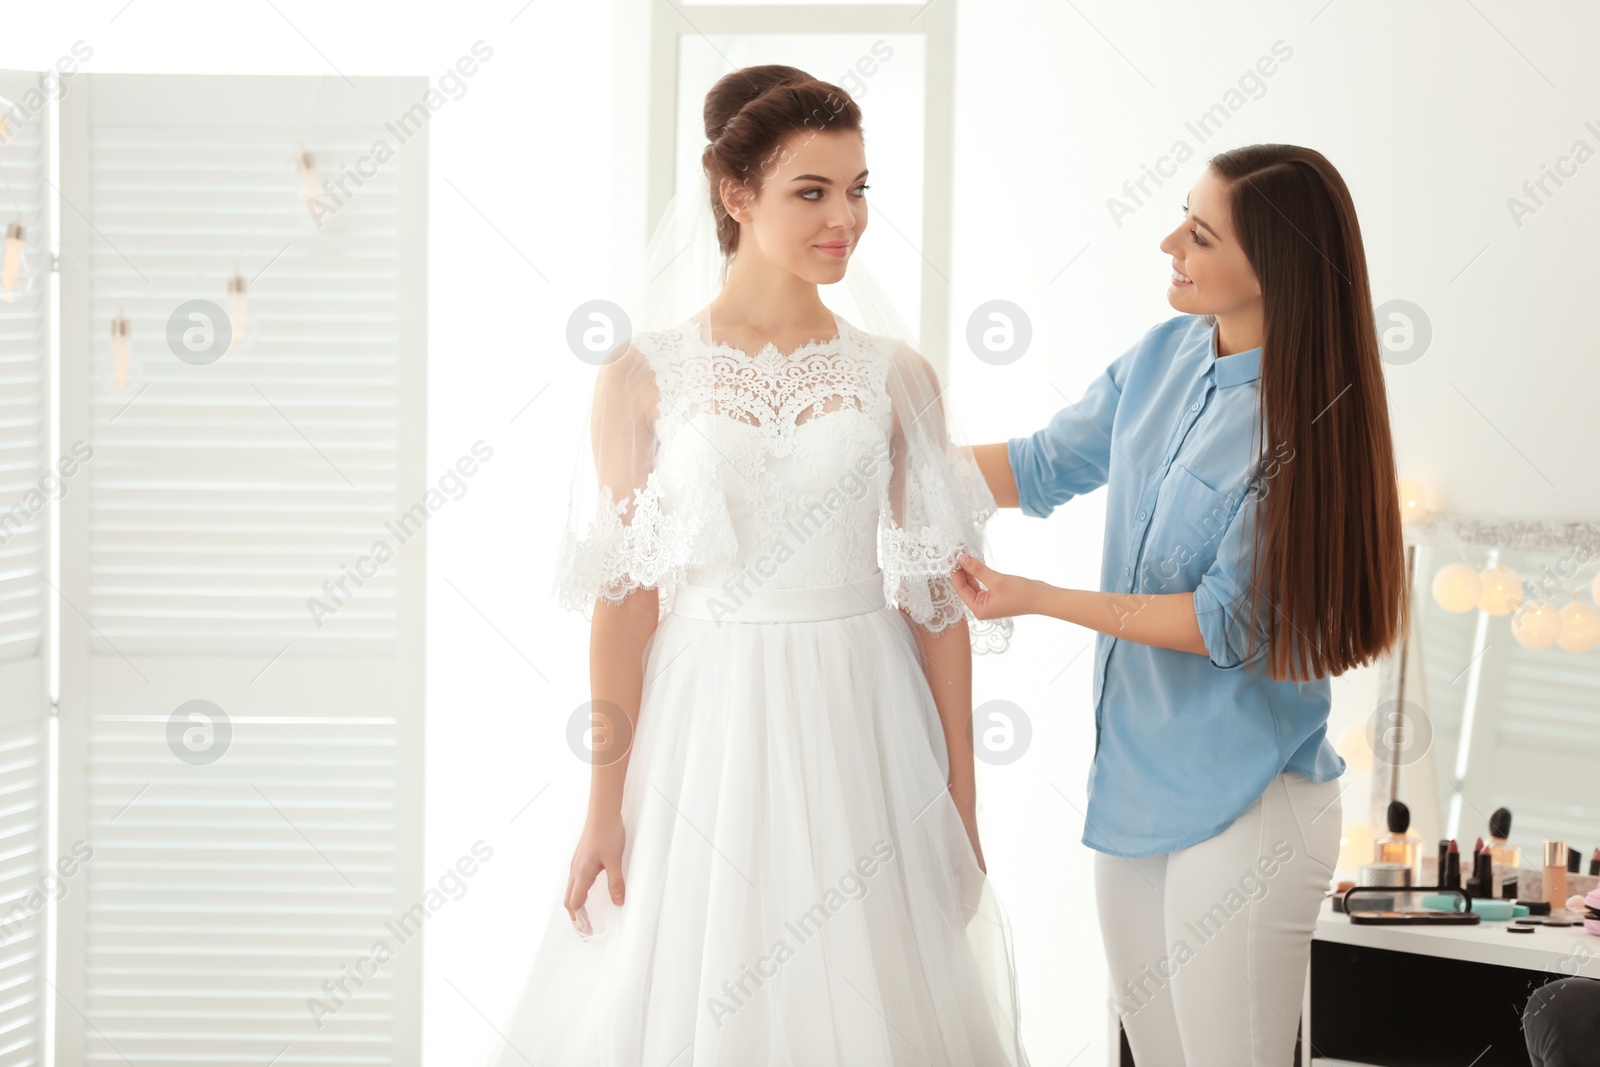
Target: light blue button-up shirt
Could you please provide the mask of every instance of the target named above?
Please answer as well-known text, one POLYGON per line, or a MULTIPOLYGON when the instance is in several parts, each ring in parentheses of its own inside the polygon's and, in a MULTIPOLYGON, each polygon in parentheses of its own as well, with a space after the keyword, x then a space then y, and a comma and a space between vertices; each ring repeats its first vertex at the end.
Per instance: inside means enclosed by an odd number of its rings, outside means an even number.
POLYGON ((1346 765, 1325 735, 1331 700, 1329 679, 1274 681, 1266 668, 1267 605, 1261 604, 1256 652, 1246 659, 1250 603, 1255 518, 1278 464, 1293 461, 1286 447, 1257 448, 1261 347, 1218 358, 1213 327, 1201 316, 1181 315, 1155 326, 1039 432, 1007 442, 1022 512, 1040 518, 1074 496, 1107 486, 1101 590, 1127 595, 1115 610, 1133 615, 1142 595, 1191 592, 1207 655, 1171 650, 1097 634, 1094 679, 1096 750, 1091 768, 1083 843, 1102 852, 1134 858, 1164 853, 1202 841, 1226 829, 1284 769, 1320 783, 1341 776, 1346 765))

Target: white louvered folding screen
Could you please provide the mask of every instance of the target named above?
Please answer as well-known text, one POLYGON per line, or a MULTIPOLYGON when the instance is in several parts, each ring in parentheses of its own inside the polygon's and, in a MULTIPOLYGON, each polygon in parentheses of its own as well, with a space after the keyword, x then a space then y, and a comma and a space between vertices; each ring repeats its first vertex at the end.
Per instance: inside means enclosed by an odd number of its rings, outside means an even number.
POLYGON ((16 260, 9 297, 0 281, 0 1067, 44 1063, 44 1035, 48 852, 47 749, 49 628, 47 604, 51 499, 61 488, 49 475, 49 305, 48 126, 37 73, 0 72, 0 228, 19 221, 29 253, 16 260))
POLYGON ((62 1064, 415 1064, 420 1062, 421 933, 394 923, 421 899, 423 585, 427 504, 424 448, 427 80, 90 75, 62 102, 62 168, 62 254, 85 257, 87 279, 62 286, 62 444, 82 438, 93 449, 84 485, 62 510, 62 754, 61 841, 83 838, 90 849, 81 890, 61 902, 57 1041, 62 1064), (303 142, 322 177, 343 185, 320 193, 332 213, 319 229, 301 201, 296 162, 303 142), (228 280, 237 270, 249 281, 245 337, 212 359, 216 340, 228 337, 228 280), (115 380, 110 324, 120 313, 130 324, 132 358, 126 386, 115 380))

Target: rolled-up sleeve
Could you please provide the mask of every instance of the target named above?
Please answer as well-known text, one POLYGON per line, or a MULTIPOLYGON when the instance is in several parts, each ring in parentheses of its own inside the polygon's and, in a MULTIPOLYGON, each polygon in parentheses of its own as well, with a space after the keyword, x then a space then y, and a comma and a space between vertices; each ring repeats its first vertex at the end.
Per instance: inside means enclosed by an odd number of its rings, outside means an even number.
POLYGON ((1250 655, 1250 631, 1251 595, 1259 593, 1253 582, 1255 551, 1255 527, 1260 508, 1259 499, 1253 486, 1241 494, 1222 532, 1214 560, 1193 591, 1195 614, 1210 661, 1219 668, 1236 668, 1265 654, 1271 608, 1263 603, 1257 610, 1255 653, 1250 655))
POLYGON ((1115 361, 1088 387, 1081 400, 1058 411, 1045 427, 1031 435, 1008 440, 1008 457, 1018 491, 1020 510, 1031 517, 1047 517, 1058 504, 1106 484, 1109 476, 1114 425, 1128 366, 1139 346, 1135 346, 1115 361))

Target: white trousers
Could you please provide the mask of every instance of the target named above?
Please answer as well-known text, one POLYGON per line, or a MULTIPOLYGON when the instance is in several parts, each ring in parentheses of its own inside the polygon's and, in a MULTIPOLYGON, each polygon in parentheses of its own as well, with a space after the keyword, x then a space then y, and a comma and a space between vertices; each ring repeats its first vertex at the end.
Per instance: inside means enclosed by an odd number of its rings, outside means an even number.
POLYGON ((1286 771, 1272 780, 1264 794, 1222 832, 1192 846, 1136 860, 1096 853, 1095 875, 1102 936, 1110 967, 1110 1011, 1122 1021, 1137 1067, 1291 1067, 1308 970, 1311 934, 1337 862, 1342 825, 1341 778, 1320 784, 1286 771))

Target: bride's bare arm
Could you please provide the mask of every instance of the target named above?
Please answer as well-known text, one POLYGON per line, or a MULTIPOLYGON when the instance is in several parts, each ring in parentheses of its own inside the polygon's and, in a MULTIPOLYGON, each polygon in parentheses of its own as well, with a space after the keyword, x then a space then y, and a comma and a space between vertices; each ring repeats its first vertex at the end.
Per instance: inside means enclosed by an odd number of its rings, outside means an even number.
POLYGON ((565 901, 566 910, 575 922, 594 881, 603 869, 613 903, 623 904, 625 889, 621 862, 624 840, 621 803, 632 740, 638 723, 645 663, 645 648, 658 625, 658 592, 654 589, 637 589, 617 605, 603 599, 596 600, 591 627, 590 687, 594 713, 590 796, 585 826, 572 861, 565 901), (619 715, 627 721, 605 721, 619 715))
POLYGON ((646 646, 657 627, 658 591, 643 587, 630 593, 619 605, 597 599, 591 627, 590 669, 591 698, 597 708, 627 715, 628 724, 616 723, 595 737, 589 806, 589 813, 610 816, 620 812, 622 791, 641 700, 646 646))
MULTIPOLYGON (((658 624, 659 596, 655 588, 634 588, 618 603, 597 595, 592 612, 590 656, 590 690, 594 720, 591 726, 591 787, 585 825, 573 857, 564 906, 581 931, 586 932, 587 916, 581 909, 600 871, 605 871, 610 897, 619 906, 624 898, 622 859, 624 837, 621 806, 631 746, 640 711, 646 648, 658 624)), ((611 501, 636 502, 647 482, 653 459, 654 425, 659 399, 653 371, 640 350, 630 345, 598 370, 589 425, 596 477, 607 507, 611 501)), ((619 512, 620 520, 630 525, 636 516, 619 512)))
POLYGON ((965 617, 934 635, 908 617, 916 637, 921 662, 941 720, 949 762, 948 786, 964 822, 981 870, 986 869, 976 827, 975 765, 972 732, 972 655, 968 623, 965 617))
POLYGON ((974 456, 992 495, 999 507, 1020 507, 1019 494, 1009 459, 1007 442, 971 446, 974 456))

